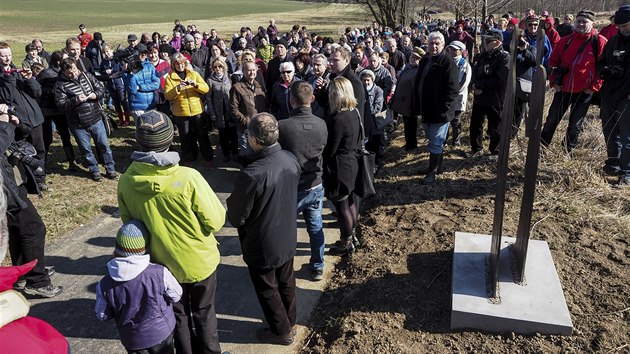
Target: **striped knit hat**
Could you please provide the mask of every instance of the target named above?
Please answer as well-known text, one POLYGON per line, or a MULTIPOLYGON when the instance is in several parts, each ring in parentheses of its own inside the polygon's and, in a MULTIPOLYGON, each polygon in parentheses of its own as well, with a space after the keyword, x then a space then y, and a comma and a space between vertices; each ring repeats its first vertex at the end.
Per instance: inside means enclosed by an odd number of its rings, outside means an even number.
POLYGON ((118 257, 125 257, 137 255, 144 255, 145 253, 146 242, 149 236, 149 233, 145 226, 141 221, 135 220, 131 220, 121 226, 116 236, 115 255, 118 257))
POLYGON ((173 125, 169 117, 165 114, 155 110, 151 110, 139 116, 137 120, 136 137, 136 141, 140 146, 142 151, 149 152, 147 151, 163 152, 168 150, 172 142, 174 132, 173 125))

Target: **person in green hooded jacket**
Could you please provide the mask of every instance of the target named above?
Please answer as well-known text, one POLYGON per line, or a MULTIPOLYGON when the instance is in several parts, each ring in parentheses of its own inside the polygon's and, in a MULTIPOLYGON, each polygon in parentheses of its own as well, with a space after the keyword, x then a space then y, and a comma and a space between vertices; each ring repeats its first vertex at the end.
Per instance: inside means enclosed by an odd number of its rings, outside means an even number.
POLYGON ((220 257, 214 233, 224 226, 226 210, 204 178, 197 170, 179 165, 179 153, 168 151, 173 139, 173 125, 167 115, 157 111, 150 111, 138 117, 136 139, 141 151, 134 151, 131 157, 133 162, 120 178, 118 188, 118 200, 122 222, 136 219, 144 222, 150 234, 149 251, 152 261, 166 266, 173 274, 183 289, 182 299, 173 306, 176 318, 175 341, 176 353, 221 353, 217 330, 217 321, 215 308, 216 272, 220 257))

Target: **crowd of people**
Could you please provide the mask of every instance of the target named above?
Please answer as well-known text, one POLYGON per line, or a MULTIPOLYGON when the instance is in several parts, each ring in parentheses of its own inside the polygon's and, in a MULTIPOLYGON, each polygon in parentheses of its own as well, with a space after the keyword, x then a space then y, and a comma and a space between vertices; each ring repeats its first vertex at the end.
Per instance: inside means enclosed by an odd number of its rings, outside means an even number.
POLYGON ((227 42, 215 30, 201 32, 176 20, 171 38, 158 32, 127 35, 127 46, 115 48, 98 31, 91 35, 82 23, 79 36, 67 38, 64 49, 48 53, 39 38, 26 45, 26 56, 20 68, 14 63, 11 46, 0 41, 0 115, 0 132, 5 185, 11 256, 14 266, 38 260, 37 265, 13 285, 29 294, 52 297, 63 291, 49 280, 54 270, 44 266, 44 225, 26 194, 47 192, 45 162, 55 129, 59 133, 70 171, 85 167, 94 181, 103 180, 99 164, 105 165, 105 178, 119 179, 118 198, 123 225, 116 238, 115 258, 108 263, 109 274, 97 285, 97 318, 115 318, 123 344, 129 352, 154 352, 176 348, 178 353, 221 353, 214 302, 219 251, 213 234, 222 228, 226 218, 238 231, 244 258, 268 326, 256 332, 260 342, 288 345, 294 341, 296 318, 295 276, 293 270, 297 234, 296 213, 302 214, 310 239, 310 280, 323 279, 325 242, 321 216, 324 197, 334 203, 341 237, 329 251, 331 255, 348 256, 362 243, 356 232, 361 199, 355 192, 359 170, 358 152, 364 147, 375 154, 377 170, 382 166, 389 133, 402 118, 406 151, 417 153, 419 122, 424 128, 430 158, 421 184, 434 184, 442 170, 445 146, 461 147, 462 116, 470 110, 470 157, 498 155, 500 139, 515 138, 526 114, 537 55, 549 74, 549 88, 555 91, 542 132, 541 143, 548 147, 565 112, 570 108, 568 127, 562 143, 569 155, 576 148, 588 108, 597 101, 608 153, 602 172, 620 177, 615 186, 630 187, 630 120, 628 116, 630 61, 630 5, 624 5, 611 18, 612 23, 598 31, 594 26, 595 12, 584 10, 565 16, 563 24, 546 11, 539 16, 533 9, 518 17, 510 12, 495 20, 493 15, 479 25, 467 18, 449 22, 416 22, 393 29, 374 23, 363 28, 347 28, 338 41, 312 33, 297 25, 283 34, 273 21, 254 32, 245 26, 227 42), (209 163, 216 156, 208 132, 217 127, 219 147, 225 163, 236 161, 241 167, 225 209, 206 180, 191 165, 199 156, 209 163), (119 177, 108 140, 103 107, 111 105, 120 126, 134 125, 137 145, 130 167, 119 177), (512 54, 516 59, 517 84, 511 136, 500 136, 500 126, 512 54), (76 162, 71 135, 84 161, 76 162), (179 137, 179 153, 172 146, 176 130, 179 137), (484 150, 484 120, 490 145, 484 150), (481 32, 481 46, 477 48, 477 26, 481 32), (537 35, 541 24, 545 30, 544 38, 537 35), (515 35, 516 53, 509 53, 515 35), (31 159, 16 157, 16 149, 31 159))

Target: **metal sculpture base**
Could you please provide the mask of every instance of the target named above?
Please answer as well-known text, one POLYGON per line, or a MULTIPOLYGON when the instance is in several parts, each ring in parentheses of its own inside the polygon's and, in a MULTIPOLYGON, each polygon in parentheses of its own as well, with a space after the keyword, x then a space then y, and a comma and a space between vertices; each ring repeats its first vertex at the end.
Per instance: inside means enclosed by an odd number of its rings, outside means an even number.
POLYGON ((492 236, 486 235, 456 232, 452 274, 452 302, 451 329, 473 329, 499 333, 539 334, 560 335, 571 335, 573 330, 572 322, 553 260, 547 242, 536 240, 530 240, 526 268, 526 278, 522 285, 515 283, 510 246, 516 242, 516 238, 502 237, 499 261, 499 276, 500 298, 492 301, 488 298, 487 279, 488 274, 487 263, 492 236))

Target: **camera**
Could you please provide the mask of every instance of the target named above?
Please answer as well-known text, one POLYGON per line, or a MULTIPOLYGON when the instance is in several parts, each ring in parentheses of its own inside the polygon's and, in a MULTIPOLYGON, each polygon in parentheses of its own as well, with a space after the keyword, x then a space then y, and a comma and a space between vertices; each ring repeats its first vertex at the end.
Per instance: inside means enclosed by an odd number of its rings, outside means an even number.
POLYGON ((22 140, 17 142, 13 141, 7 149, 7 155, 20 161, 31 169, 35 175, 44 173, 44 168, 45 162, 36 158, 36 151, 35 147, 31 144, 22 140))
POLYGON ((16 116, 18 115, 15 106, 7 105, 7 114, 14 116, 16 116))
POLYGON ((604 80, 612 78, 621 78, 625 75, 625 71, 624 60, 626 55, 626 51, 614 50, 612 54, 614 61, 613 65, 604 67, 599 76, 604 80))
POLYGON ((567 74, 569 70, 570 69, 563 67, 554 67, 553 69, 553 73, 557 74, 556 75, 555 79, 553 83, 553 84, 558 86, 562 86, 563 79, 566 73, 567 74))

